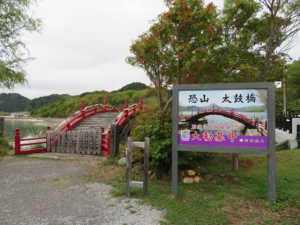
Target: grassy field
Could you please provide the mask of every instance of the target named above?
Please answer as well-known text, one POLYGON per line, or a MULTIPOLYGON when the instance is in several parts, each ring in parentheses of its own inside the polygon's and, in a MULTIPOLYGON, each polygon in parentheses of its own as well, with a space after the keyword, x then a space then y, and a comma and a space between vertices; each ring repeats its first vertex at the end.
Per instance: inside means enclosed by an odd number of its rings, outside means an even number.
MULTIPOLYGON (((160 221, 163 224, 273 224, 277 223, 285 225, 300 224, 300 149, 294 150, 286 150, 277 152, 276 156, 277 196, 277 202, 271 204, 267 202, 267 156, 251 155, 242 154, 238 156, 241 160, 240 171, 236 172, 232 170, 232 165, 229 154, 215 154, 208 158, 196 158, 192 160, 189 169, 200 168, 202 176, 209 174, 215 177, 213 180, 190 184, 179 183, 178 188, 178 194, 174 200, 171 196, 171 180, 158 180, 149 182, 148 196, 143 196, 142 189, 132 188, 130 197, 140 199, 139 203, 150 205, 155 208, 166 211, 165 219, 169 222, 160 221)), ((88 175, 89 182, 105 182, 115 187, 115 190, 111 192, 114 196, 125 197, 126 184, 125 179, 126 166, 117 166, 117 158, 112 158, 106 164, 101 164, 88 175)), ((132 176, 132 180, 142 180, 142 173, 132 176)))

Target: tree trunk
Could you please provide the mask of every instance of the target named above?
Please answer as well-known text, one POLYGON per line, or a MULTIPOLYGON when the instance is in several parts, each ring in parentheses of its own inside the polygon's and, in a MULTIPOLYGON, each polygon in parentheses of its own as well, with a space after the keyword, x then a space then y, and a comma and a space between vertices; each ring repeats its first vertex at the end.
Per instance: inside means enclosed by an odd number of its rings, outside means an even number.
POLYGON ((238 154, 232 154, 232 158, 233 168, 235 171, 239 171, 239 161, 238 154))

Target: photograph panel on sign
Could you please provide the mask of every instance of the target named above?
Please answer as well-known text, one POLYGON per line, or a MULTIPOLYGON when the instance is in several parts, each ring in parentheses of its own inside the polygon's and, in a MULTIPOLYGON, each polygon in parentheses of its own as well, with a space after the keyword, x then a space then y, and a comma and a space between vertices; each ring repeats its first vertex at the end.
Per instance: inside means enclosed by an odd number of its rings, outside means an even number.
POLYGON ((179 91, 178 114, 178 145, 194 145, 217 146, 263 148, 268 148, 268 141, 267 132, 265 132, 265 126, 267 126, 267 89, 243 89, 239 90, 194 90, 179 91))

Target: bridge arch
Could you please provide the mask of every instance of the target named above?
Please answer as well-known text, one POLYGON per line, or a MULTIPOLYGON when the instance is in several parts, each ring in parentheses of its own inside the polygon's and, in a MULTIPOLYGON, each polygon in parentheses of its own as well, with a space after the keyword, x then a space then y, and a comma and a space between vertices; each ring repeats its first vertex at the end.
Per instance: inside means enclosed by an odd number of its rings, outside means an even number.
MULTIPOLYGON (((135 113, 142 110, 143 104, 142 97, 140 97, 139 103, 128 106, 128 100, 125 100, 124 110, 122 110, 122 106, 118 109, 115 107, 107 104, 107 99, 106 97, 103 104, 97 104, 85 107, 83 99, 81 109, 69 117, 65 120, 57 127, 52 131, 62 131, 66 132, 74 128, 78 124, 96 114, 103 113, 119 113, 117 117, 109 124, 119 124, 121 134, 123 128, 126 124, 129 119, 133 117, 135 113)), ((104 156, 110 155, 110 125, 105 132, 104 127, 99 127, 102 133, 102 149, 101 151, 104 156)))
POLYGON ((245 128, 256 128, 258 123, 258 119, 256 118, 257 119, 250 118, 242 114, 235 112, 234 108, 230 110, 216 109, 213 106, 213 109, 198 110, 197 112, 185 117, 180 117, 179 115, 179 122, 186 122, 193 123, 197 123, 198 119, 209 115, 219 115, 232 119, 245 125, 245 128))

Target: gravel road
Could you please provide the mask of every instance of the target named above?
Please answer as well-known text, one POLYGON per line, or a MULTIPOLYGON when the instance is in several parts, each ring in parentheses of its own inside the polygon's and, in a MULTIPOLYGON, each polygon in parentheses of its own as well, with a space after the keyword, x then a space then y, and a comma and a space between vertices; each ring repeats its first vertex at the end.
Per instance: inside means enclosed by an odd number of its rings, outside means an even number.
POLYGON ((142 206, 137 204, 138 199, 122 198, 114 198, 108 193, 113 188, 108 185, 97 183, 85 183, 83 177, 98 162, 94 160, 84 161, 46 160, 28 158, 19 158, 7 156, 0 163, 0 224, 8 224, 6 225, 21 224, 52 224, 104 224, 121 225, 125 224, 129 225, 134 224, 159 224, 159 221, 163 219, 164 212, 153 209, 149 206, 142 206), (129 212, 133 210, 137 212, 133 214, 129 212))

